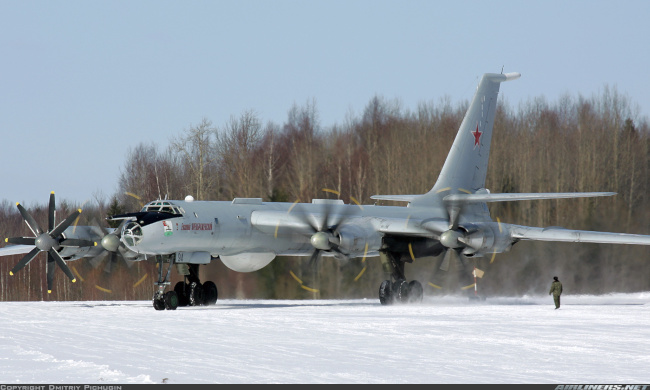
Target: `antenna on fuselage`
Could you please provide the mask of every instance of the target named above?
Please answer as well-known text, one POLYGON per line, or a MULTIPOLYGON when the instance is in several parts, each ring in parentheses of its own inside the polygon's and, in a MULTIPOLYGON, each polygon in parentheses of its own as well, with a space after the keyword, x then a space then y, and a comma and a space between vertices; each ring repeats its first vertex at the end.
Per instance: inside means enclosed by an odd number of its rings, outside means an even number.
POLYGON ((157 185, 158 193, 158 199, 160 200, 162 199, 159 182, 159 179, 157 171, 157 167, 158 166, 154 165, 154 168, 157 185))

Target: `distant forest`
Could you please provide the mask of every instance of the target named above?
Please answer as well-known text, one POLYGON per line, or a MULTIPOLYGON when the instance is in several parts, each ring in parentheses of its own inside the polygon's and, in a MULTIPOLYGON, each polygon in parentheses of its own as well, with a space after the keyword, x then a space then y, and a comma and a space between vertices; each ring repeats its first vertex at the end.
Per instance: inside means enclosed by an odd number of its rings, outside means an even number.
MULTIPOLYGON (((347 116, 342 124, 322 128, 315 100, 289 108, 285 124, 266 123, 252 110, 235 115, 220 125, 206 118, 182 130, 165 145, 144 142, 129 149, 119 180, 119 191, 109 199, 95 199, 94 204, 85 204, 78 225, 106 225, 105 216, 138 210, 147 202, 159 198, 182 199, 190 193, 196 200, 230 200, 235 197, 260 197, 267 201, 310 201, 315 198, 333 198, 328 188, 339 192, 347 204, 352 196, 364 204, 372 203, 371 194, 417 194, 427 192, 434 184, 469 103, 453 106, 448 99, 420 103, 415 110, 404 109, 399 101, 374 96, 359 116, 347 116)), ((641 117, 628 97, 607 86, 602 93, 589 98, 566 95, 551 103, 542 97, 531 99, 514 108, 500 100, 497 108, 486 187, 492 192, 541 192, 614 191, 616 197, 490 203, 491 217, 510 223, 535 226, 560 226, 573 229, 650 234, 650 131, 647 117, 641 117)), ((650 248, 645 246, 538 242, 527 241, 516 244, 511 251, 479 263, 486 275, 479 281, 479 291, 487 296, 547 293, 552 277, 558 275, 567 294, 650 291, 650 248)), ((219 260, 202 267, 202 280, 215 280, 221 298, 303 299, 308 298, 377 298, 378 285, 385 278, 378 258, 340 262, 328 257, 309 269, 307 258, 278 258, 262 270, 243 274, 228 270, 219 260)), ((130 268, 120 261, 108 273, 103 264, 95 269, 87 259, 67 263, 80 276, 74 285, 57 269, 54 291, 48 296, 45 286, 45 254, 41 254, 14 277, 8 273, 23 255, 0 259, 0 300, 56 300, 151 299, 157 273, 155 263, 143 260, 130 268)), ((7 201, 0 203, 0 237, 32 236, 14 204, 7 201)), ((427 294, 458 294, 457 288, 440 291, 426 286, 434 271, 431 259, 421 258, 406 267, 407 278, 421 280, 427 294)), ((80 205, 57 200, 57 216, 60 221, 80 205)), ((47 226, 47 198, 42 206, 30 210, 42 226, 47 226)), ((174 269, 172 283, 181 280, 174 269)))

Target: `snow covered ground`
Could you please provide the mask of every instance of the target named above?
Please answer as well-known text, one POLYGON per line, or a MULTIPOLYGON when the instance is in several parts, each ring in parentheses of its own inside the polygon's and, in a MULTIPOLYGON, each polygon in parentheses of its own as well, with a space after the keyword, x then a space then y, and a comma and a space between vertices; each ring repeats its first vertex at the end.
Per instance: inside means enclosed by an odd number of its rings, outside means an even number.
POLYGON ((555 311, 551 297, 493 298, 481 303, 471 303, 461 298, 426 298, 422 304, 383 307, 375 300, 321 300, 315 301, 221 300, 216 306, 180 308, 175 311, 155 312, 150 302, 0 302, 0 383, 311 383, 650 383, 650 293, 600 296, 563 296, 562 308, 555 311))

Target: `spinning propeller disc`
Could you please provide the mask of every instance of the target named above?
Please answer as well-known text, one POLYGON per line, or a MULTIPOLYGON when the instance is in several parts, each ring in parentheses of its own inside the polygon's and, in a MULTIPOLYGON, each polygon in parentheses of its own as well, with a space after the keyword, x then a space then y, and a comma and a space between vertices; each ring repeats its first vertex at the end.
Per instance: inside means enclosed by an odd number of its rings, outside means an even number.
MULTIPOLYGON (((332 214, 332 204, 324 203, 324 212, 320 223, 315 223, 311 218, 305 217, 304 222, 312 227, 312 231, 310 239, 314 249, 307 265, 311 269, 313 274, 311 278, 306 275, 310 272, 303 267, 300 271, 292 269, 289 272, 290 276, 299 284, 301 288, 314 294, 315 298, 319 296, 321 291, 318 287, 320 279, 319 274, 321 267, 319 259, 321 258, 321 252, 328 251, 339 253, 344 256, 338 249, 335 237, 332 237, 336 232, 339 226, 344 224, 349 215, 336 215, 332 214), (312 279, 306 282, 305 279, 312 279)), ((361 278, 367 269, 366 261, 368 249, 368 244, 366 244, 364 254, 361 261, 363 267, 354 278, 353 281, 356 282, 361 278)), ((323 187, 322 191, 331 194, 335 195, 340 199, 341 192, 323 187)), ((300 200, 298 199, 293 204, 287 212, 289 214, 299 207, 300 200)), ((357 205, 361 210, 363 207, 354 197, 350 197, 350 201, 357 205)), ((277 238, 280 227, 278 222, 275 231, 275 238, 277 238)))

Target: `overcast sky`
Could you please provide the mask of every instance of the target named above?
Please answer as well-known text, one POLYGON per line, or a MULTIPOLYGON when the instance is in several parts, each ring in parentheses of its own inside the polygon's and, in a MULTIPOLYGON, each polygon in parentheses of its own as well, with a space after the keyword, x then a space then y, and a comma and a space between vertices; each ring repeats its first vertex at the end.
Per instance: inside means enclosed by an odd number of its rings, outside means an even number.
POLYGON ((49 192, 54 190, 59 198, 81 203, 98 195, 108 198, 117 191, 117 182, 127 150, 149 140, 166 149, 170 138, 206 118, 219 127, 245 110, 254 109, 264 123, 272 121, 282 125, 291 106, 315 99, 322 127, 343 123, 349 113, 359 114, 374 95, 400 100, 404 109, 414 110, 421 101, 437 101, 447 95, 454 104, 470 99, 482 72, 521 72, 522 79, 503 85, 500 92, 513 107, 534 97, 543 96, 551 103, 565 93, 590 97, 609 85, 638 105, 640 116, 650 117, 649 68, 650 2, 646 1, 386 1, 304 1, 118 1, 0 1, 0 199, 32 205, 47 203, 49 192))

